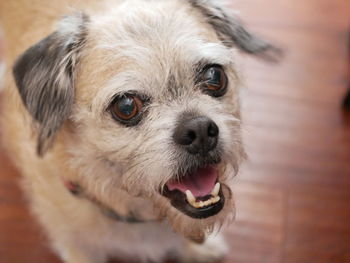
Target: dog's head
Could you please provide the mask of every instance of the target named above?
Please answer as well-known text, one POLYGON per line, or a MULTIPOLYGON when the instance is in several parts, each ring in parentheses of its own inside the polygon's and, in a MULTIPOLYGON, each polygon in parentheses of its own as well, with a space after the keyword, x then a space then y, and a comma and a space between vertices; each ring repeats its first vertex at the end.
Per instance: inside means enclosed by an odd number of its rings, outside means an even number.
POLYGON ((101 12, 88 15, 80 13, 64 18, 56 31, 26 51, 18 60, 14 67, 14 75, 19 92, 27 109, 37 123, 38 131, 38 154, 43 155, 50 147, 59 129, 63 139, 59 141, 67 151, 70 165, 76 172, 75 180, 97 199, 112 207, 123 194, 149 200, 160 214, 166 217, 176 230, 191 238, 199 238, 216 224, 220 224, 233 213, 234 206, 228 181, 235 174, 244 155, 241 139, 239 96, 240 83, 234 58, 235 48, 258 56, 270 56, 273 47, 248 33, 237 19, 209 0, 124 1, 116 7, 110 6, 101 12))

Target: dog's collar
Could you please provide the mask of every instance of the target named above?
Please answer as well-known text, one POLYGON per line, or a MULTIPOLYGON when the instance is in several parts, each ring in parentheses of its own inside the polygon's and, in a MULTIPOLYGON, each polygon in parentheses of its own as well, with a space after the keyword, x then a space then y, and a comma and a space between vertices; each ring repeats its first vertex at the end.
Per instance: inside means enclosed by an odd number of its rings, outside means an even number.
POLYGON ((114 210, 104 205, 98 200, 95 198, 88 195, 79 184, 74 183, 71 181, 64 181, 64 184, 68 191, 73 195, 80 198, 84 198, 90 201, 97 206, 98 206, 102 213, 108 217, 112 219, 120 222, 131 223, 145 223, 158 221, 156 219, 148 220, 142 219, 138 217, 131 212, 127 216, 123 216, 118 213, 114 210))

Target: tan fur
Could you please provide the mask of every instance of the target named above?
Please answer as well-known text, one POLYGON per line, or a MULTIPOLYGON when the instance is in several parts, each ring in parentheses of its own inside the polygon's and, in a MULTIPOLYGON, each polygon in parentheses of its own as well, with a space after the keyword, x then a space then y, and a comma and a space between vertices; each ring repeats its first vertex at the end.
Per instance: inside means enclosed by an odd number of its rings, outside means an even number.
POLYGON ((62 0, 52 1, 34 0, 30 1, 22 0, 12 1, 0 0, 0 20, 5 36, 5 60, 7 67, 4 83, 1 123, 4 144, 23 176, 23 184, 30 201, 32 210, 47 232, 54 248, 66 263, 102 262, 113 256, 126 258, 133 257, 140 261, 153 260, 159 262, 169 253, 175 253, 183 262, 212 262, 222 257, 225 252, 225 245, 220 238, 197 245, 186 239, 203 240, 214 230, 234 218, 234 203, 230 187, 230 178, 237 172, 239 163, 245 157, 241 141, 238 92, 240 83, 234 61, 234 51, 222 45, 215 33, 197 11, 193 10, 186 1, 132 1, 62 0), (89 32, 86 44, 83 49, 75 83, 75 102, 70 116, 58 133, 52 148, 41 158, 36 153, 36 127, 21 100, 14 82, 11 69, 20 54, 55 30, 57 22, 64 14, 70 14, 76 10, 81 10, 90 16, 89 32), (227 201, 223 210, 218 215, 201 220, 190 218, 172 207, 167 199, 159 194, 158 190, 171 178, 176 153, 169 150, 167 143, 175 124, 176 117, 182 112, 190 108, 214 119, 220 127, 226 153, 221 164, 220 180, 222 180, 227 201), (154 96, 155 102, 149 112, 147 129, 140 133, 132 129, 126 132, 118 127, 104 111, 109 99, 117 92, 130 89, 129 85, 135 90, 145 90, 154 96), (201 57, 206 56, 226 65, 230 83, 229 90, 221 104, 196 90, 183 89, 192 85, 190 80, 182 78, 192 70, 187 67, 189 60, 195 60, 196 53, 201 57), (135 225, 116 222, 105 216, 94 203, 71 195, 63 185, 63 180, 77 181, 91 194, 104 204, 125 216, 131 211, 146 219, 159 219, 159 222, 135 225), (179 96, 171 100, 166 90, 158 87, 166 87, 165 79, 172 74, 183 82, 177 84, 179 96), (158 129, 157 140, 151 138, 158 129), (168 71, 176 64, 175 72, 168 71), (131 154, 138 162, 130 160, 131 154), (172 12, 174 17, 168 18, 172 12))

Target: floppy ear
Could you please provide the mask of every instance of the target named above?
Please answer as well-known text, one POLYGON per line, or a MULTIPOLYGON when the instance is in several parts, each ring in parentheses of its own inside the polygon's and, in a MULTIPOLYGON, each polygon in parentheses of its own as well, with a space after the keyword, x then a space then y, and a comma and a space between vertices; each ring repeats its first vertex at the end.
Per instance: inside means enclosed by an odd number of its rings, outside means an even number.
POLYGON ((13 71, 15 80, 19 93, 26 108, 38 125, 38 132, 37 153, 42 156, 52 143, 56 133, 64 122, 70 115, 74 99, 74 71, 78 62, 80 50, 84 44, 87 32, 86 25, 88 19, 86 15, 79 13, 74 15, 63 18, 56 31, 28 49, 19 57, 14 66, 13 71))
POLYGON ((260 56, 263 58, 274 61, 278 59, 281 54, 281 50, 261 39, 253 35, 247 31, 239 19, 224 11, 222 7, 217 4, 218 0, 189 0, 192 6, 200 11, 205 17, 208 23, 213 27, 221 41, 228 47, 236 46, 244 52, 254 55, 260 56))

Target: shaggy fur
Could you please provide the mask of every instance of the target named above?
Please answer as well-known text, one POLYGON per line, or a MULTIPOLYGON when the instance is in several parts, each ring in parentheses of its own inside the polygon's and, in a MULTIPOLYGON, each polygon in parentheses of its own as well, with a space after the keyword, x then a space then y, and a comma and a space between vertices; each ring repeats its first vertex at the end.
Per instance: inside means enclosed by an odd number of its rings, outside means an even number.
POLYGON ((237 19, 226 13, 224 8, 210 0, 109 0, 12 1, 0 0, 0 20, 5 31, 7 74, 6 72, 2 122, 4 144, 23 175, 23 184, 33 212, 47 232, 53 248, 64 261, 70 263, 84 263, 103 262, 114 256, 131 260, 159 262, 170 257, 182 262, 212 262, 221 259, 225 254, 227 247, 218 232, 222 225, 234 218, 234 203, 229 181, 237 172, 240 163, 245 156, 242 144, 239 99, 240 79, 235 61, 236 47, 245 52, 268 57, 273 47, 248 33, 237 19), (186 153, 173 142, 173 132, 186 115, 205 116, 215 121, 220 130, 218 145, 220 150, 219 179, 226 202, 224 208, 217 215, 202 219, 194 219, 175 209, 161 193, 166 182, 206 163, 207 159, 199 158, 186 153), (127 127, 113 119, 108 108, 117 95, 132 92, 149 98, 143 109, 142 119, 137 126, 127 127), (221 65, 227 74, 229 83, 227 92, 222 98, 215 98, 203 93, 196 81, 197 72, 207 65, 221 65), (135 224, 115 221, 103 214, 99 206, 89 198, 80 198, 71 194, 64 185, 64 181, 77 182, 88 196, 123 216, 131 214, 150 222, 135 224), (215 230, 216 235, 209 235, 215 230))

